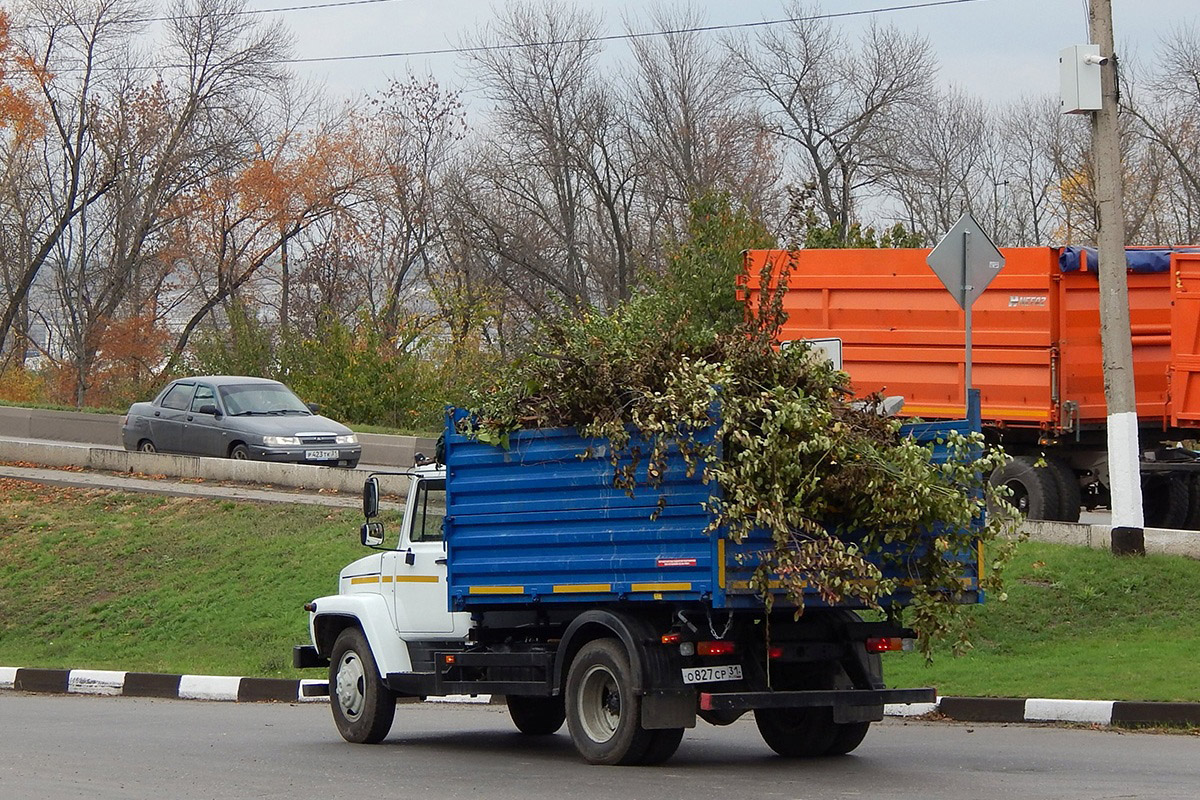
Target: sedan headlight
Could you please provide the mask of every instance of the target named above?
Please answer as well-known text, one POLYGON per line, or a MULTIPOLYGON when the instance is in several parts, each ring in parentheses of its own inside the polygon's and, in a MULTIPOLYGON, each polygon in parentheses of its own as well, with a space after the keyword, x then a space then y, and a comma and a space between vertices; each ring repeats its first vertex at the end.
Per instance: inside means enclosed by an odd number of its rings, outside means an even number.
POLYGON ((357 434, 349 434, 347 435, 338 435, 335 439, 336 443, 341 445, 356 444, 358 443, 357 434))
POLYGON ((268 446, 278 446, 301 445, 300 437, 292 436, 273 436, 267 435, 263 437, 264 444, 268 446))

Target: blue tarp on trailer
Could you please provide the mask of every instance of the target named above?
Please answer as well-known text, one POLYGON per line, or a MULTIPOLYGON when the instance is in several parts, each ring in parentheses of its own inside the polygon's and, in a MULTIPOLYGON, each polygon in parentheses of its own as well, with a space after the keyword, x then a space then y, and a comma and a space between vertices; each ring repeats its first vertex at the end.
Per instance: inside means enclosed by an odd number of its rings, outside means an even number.
MULTIPOLYGON (((1126 253, 1127 270, 1136 273, 1148 273, 1165 272, 1169 270, 1171 254, 1176 252, 1191 253, 1200 252, 1194 248, 1127 248, 1126 253)), ((1099 267, 1099 256, 1097 248, 1089 247, 1068 246, 1061 248, 1059 256, 1059 266, 1061 272, 1070 272, 1085 269, 1089 272, 1098 273, 1099 267)))

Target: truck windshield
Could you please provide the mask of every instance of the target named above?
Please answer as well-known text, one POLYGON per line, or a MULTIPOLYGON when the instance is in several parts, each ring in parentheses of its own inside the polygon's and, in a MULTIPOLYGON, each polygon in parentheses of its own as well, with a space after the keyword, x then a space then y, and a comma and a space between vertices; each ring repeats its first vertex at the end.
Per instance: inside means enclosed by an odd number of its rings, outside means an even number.
POLYGON ((446 503, 445 480, 422 480, 419 485, 410 538, 411 542, 441 541, 443 537, 443 523, 446 503))

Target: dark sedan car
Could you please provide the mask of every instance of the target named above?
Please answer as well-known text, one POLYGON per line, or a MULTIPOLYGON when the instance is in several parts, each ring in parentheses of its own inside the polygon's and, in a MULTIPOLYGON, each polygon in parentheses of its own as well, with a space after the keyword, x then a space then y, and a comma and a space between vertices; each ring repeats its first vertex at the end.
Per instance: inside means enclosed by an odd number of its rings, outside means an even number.
POLYGON ((152 402, 134 403, 122 423, 123 444, 126 450, 301 463, 355 468, 362 453, 356 434, 342 424, 319 415, 280 382, 261 378, 230 376, 207 376, 179 379, 168 385, 152 402))

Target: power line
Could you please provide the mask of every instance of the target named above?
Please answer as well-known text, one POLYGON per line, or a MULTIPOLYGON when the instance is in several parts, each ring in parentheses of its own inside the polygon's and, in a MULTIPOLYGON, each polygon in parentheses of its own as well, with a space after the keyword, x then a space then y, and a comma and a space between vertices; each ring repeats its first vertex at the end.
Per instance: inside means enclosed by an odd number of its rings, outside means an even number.
MULTIPOLYGON (((352 6, 369 5, 402 1, 403 0, 337 0, 333 2, 326 2, 303 5, 297 5, 267 8, 263 9, 241 9, 228 12, 231 16, 259 15, 352 6)), ((139 24, 155 22, 180 21, 200 19, 206 15, 198 14, 185 14, 134 18, 122 21, 127 24, 139 24)), ((49 23, 27 23, 19 26, 13 26, 11 30, 27 30, 37 28, 51 27, 49 23)))
POLYGON ((367 54, 282 59, 272 63, 285 64, 299 64, 456 54, 466 54, 569 44, 581 44, 640 39, 662 36, 766 27, 792 23, 861 16, 979 2, 987 2, 991 0, 934 0, 926 2, 841 12, 834 12, 753 22, 700 26, 676 29, 638 32, 525 43, 515 43, 367 54))
MULTIPOLYGON (((698 26, 686 28, 648 31, 521 43, 510 43, 409 51, 279 59, 265 63, 284 65, 322 63, 504 51, 522 48, 625 41, 690 33, 703 33, 768 27, 793 23, 855 17, 983 2, 991 0, 929 0, 931 1, 848 11, 832 12, 752 22, 698 26)), ((266 9, 244 10, 234 13, 243 14, 277 13, 291 11, 392 2, 396 0, 339 0, 334 2, 266 9)), ((127 69, 154 71, 187 68, 187 64, 133 65, 127 69)), ((139 21, 163 21, 199 18, 200 15, 148 18, 139 21)))

